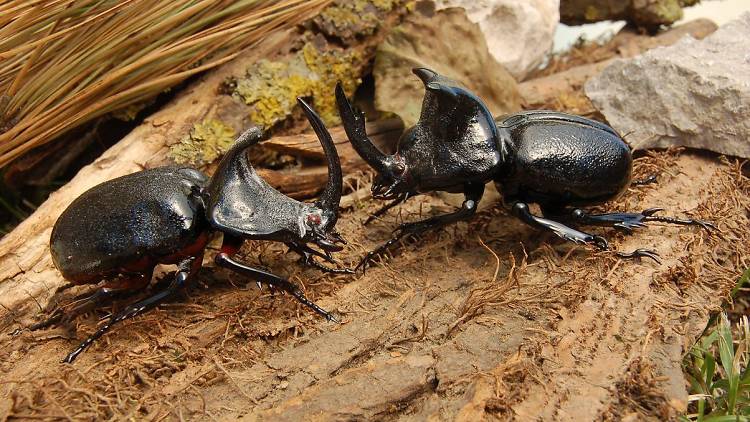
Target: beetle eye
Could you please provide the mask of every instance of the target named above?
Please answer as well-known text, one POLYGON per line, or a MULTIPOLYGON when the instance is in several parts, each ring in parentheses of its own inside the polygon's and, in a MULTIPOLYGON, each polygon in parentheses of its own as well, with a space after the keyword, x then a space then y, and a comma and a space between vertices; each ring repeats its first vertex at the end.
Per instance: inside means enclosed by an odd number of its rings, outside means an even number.
POLYGON ((395 162, 393 166, 393 170, 394 174, 399 175, 403 174, 405 170, 405 166, 403 163, 399 162, 395 162))
POLYGON ((320 225, 321 221, 321 217, 317 214, 309 214, 307 217, 308 224, 318 226, 316 225, 320 225))

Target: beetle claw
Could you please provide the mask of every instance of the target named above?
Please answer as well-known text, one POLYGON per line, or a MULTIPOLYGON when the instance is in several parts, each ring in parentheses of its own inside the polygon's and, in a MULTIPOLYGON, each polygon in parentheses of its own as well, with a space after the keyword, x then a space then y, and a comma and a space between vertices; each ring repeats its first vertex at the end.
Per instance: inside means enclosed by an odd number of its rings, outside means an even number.
POLYGON ((664 210, 664 208, 658 207, 654 207, 643 210, 641 213, 642 215, 647 217, 655 214, 664 210))
POLYGON ((711 222, 695 219, 690 219, 665 216, 658 216, 654 214, 664 210, 662 209, 664 208, 654 207, 642 211, 640 215, 637 215, 637 222, 645 222, 650 221, 681 225, 695 225, 700 227, 707 231, 715 230, 716 226, 711 222))
POLYGON ((609 247, 608 241, 603 237, 602 236, 594 235, 593 238, 593 242, 596 246, 597 247, 602 250, 607 250, 609 247))
POLYGON ((657 263, 657 264, 661 264, 660 256, 656 251, 648 249, 643 248, 639 248, 629 253, 621 252, 616 252, 617 256, 622 258, 631 259, 633 258, 638 259, 643 257, 651 259, 657 263))
POLYGON ((364 275, 366 272, 367 265, 374 255, 371 251, 362 259, 354 269, 355 272, 360 271, 358 270, 362 269, 364 275))

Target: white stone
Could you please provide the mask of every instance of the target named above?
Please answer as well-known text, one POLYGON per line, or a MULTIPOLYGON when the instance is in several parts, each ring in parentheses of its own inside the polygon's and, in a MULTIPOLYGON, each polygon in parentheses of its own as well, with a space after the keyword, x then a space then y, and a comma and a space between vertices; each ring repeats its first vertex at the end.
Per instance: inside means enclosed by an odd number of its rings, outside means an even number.
POLYGON ((497 61, 505 66, 518 81, 523 80, 532 71, 541 65, 552 47, 554 33, 559 21, 559 0, 436 0, 437 10, 450 7, 461 7, 465 9, 470 20, 479 24, 487 42, 490 52, 497 61))
POLYGON ((721 27, 713 34, 700 41, 687 36, 672 46, 653 49, 636 58, 616 61, 584 85, 586 94, 614 128, 621 133, 627 134, 626 139, 634 148, 661 148, 671 146, 684 146, 703 149, 740 157, 750 158, 750 60, 750 13, 746 13, 739 18, 721 27))

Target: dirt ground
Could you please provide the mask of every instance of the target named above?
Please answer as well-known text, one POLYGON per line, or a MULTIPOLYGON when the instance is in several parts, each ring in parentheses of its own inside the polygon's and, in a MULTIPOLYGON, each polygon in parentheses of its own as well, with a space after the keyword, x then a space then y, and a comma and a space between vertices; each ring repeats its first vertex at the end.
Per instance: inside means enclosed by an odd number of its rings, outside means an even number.
MULTIPOLYGON (((663 419, 685 409, 687 396, 680 360, 748 264, 750 183, 737 162, 690 152, 660 152, 636 160, 636 178, 658 173, 658 184, 633 188, 619 201, 605 206, 607 210, 639 210, 653 206, 665 207, 665 214, 688 215, 714 221, 720 230, 709 234, 700 229, 653 224, 629 237, 604 228, 591 230, 609 238, 613 246, 625 252, 641 246, 658 250, 662 263, 617 260, 613 255, 563 243, 551 235, 542 234, 510 217, 499 203, 491 203, 474 219, 407 244, 363 275, 327 276, 298 265, 295 255, 276 245, 248 242, 243 250, 250 262, 263 264, 303 285, 309 296, 341 318, 341 325, 324 321, 286 296, 258 290, 250 280, 212 267, 210 253, 196 286, 179 299, 118 326, 71 365, 58 363, 112 307, 76 320, 74 333, 62 327, 0 338, 0 419, 101 419, 386 420, 580 420, 663 419)), ((380 204, 372 200, 354 201, 337 226, 351 243, 339 257, 349 263, 385 239, 397 223, 451 209, 436 197, 419 197, 365 228, 361 221, 380 204)), ((1 330, 6 333, 40 315, 18 315, 1 330)), ((81 290, 65 293, 63 301, 81 290)))

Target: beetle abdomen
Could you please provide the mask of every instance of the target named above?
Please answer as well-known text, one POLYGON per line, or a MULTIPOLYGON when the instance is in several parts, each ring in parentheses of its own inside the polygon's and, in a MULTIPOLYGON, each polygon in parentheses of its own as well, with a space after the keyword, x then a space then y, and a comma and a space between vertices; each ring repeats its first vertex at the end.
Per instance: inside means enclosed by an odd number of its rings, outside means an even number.
POLYGON ((111 180, 91 188, 71 203, 58 219, 53 229, 50 244, 53 261, 64 277, 74 282, 95 281, 102 276, 119 273, 136 262, 161 262, 160 258, 174 255, 196 243, 205 226, 202 207, 199 199, 192 191, 197 187, 204 187, 207 182, 206 176, 196 170, 188 168, 164 167, 139 172, 111 180))
POLYGON ((507 167, 507 171, 498 179, 506 196, 550 206, 567 205, 589 205, 613 199, 623 192, 629 184, 632 170, 632 157, 629 147, 612 129, 603 124, 580 117, 553 112, 531 112, 508 116, 498 123, 501 134, 512 140, 510 144, 514 151, 512 162, 507 167))

